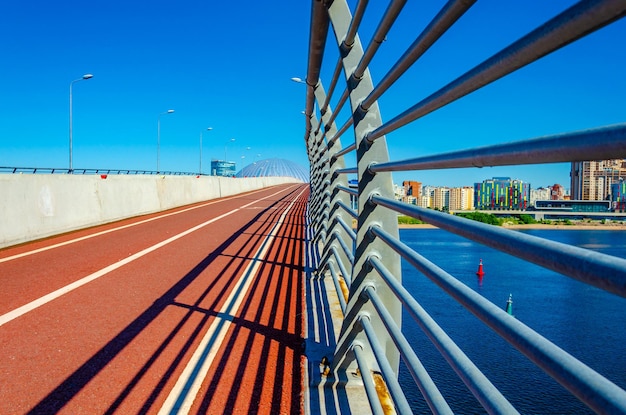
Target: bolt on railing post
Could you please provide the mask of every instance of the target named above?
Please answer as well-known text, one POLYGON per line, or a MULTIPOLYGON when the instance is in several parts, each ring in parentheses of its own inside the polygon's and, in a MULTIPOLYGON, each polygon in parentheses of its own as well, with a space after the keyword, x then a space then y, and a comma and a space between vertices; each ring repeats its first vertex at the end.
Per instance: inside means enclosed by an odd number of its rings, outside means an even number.
MULTIPOLYGON (((371 303, 367 302, 361 294, 364 286, 375 286, 387 309, 397 324, 401 324, 402 307, 400 302, 385 285, 366 260, 369 255, 375 254, 384 259, 386 267, 401 280, 400 256, 383 242, 371 236, 367 231, 372 224, 378 224, 390 233, 398 236, 397 215, 392 211, 368 202, 369 195, 376 193, 393 198, 393 185, 390 173, 373 174, 367 169, 371 163, 388 161, 389 157, 385 137, 381 137, 370 145, 366 140, 367 132, 383 124, 377 102, 370 106, 367 111, 360 111, 359 104, 374 88, 368 69, 364 71, 363 76, 359 80, 352 79, 352 71, 357 67, 363 55, 360 39, 356 37, 351 47, 340 45, 344 51, 343 66, 349 90, 349 95, 354 124, 358 177, 358 218, 356 246, 349 300, 337 345, 334 365, 351 370, 356 365, 355 358, 342 354, 352 342, 359 341, 364 345, 368 344, 366 336, 358 321, 358 315, 362 312, 368 312, 372 317, 372 325, 391 367, 397 375, 399 368, 399 353, 371 303)), ((351 13, 345 0, 335 0, 329 7, 328 12, 336 38, 341 42, 346 36, 351 19, 351 13)), ((377 367, 371 347, 363 352, 367 357, 370 367, 377 367)))

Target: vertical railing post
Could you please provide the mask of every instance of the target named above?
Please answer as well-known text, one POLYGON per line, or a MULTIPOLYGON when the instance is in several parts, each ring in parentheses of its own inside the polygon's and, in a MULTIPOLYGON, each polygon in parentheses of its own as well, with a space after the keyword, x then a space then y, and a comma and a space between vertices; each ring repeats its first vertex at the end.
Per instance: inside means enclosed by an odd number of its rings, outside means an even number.
POLYGON ((358 35, 350 46, 344 42, 351 20, 350 10, 345 0, 335 0, 329 7, 329 17, 343 57, 343 66, 347 81, 354 124, 355 141, 357 152, 359 211, 356 246, 351 288, 346 313, 337 346, 334 365, 340 373, 344 368, 352 371, 356 364, 352 346, 355 341, 364 346, 363 355, 367 356, 369 365, 376 371, 377 364, 364 332, 359 322, 359 317, 364 314, 370 316, 373 328, 393 370, 397 373, 399 368, 399 353, 372 305, 367 301, 363 291, 368 286, 374 287, 397 324, 401 324, 401 305, 398 299, 393 295, 368 263, 368 257, 374 255, 382 259, 392 274, 401 280, 400 257, 382 241, 372 237, 368 230, 371 224, 380 225, 394 236, 398 236, 397 215, 392 211, 369 203, 369 195, 378 194, 394 198, 391 173, 373 174, 367 168, 372 163, 389 161, 385 136, 370 144, 365 139, 368 132, 383 124, 376 102, 366 111, 360 111, 359 103, 373 90, 373 83, 367 69, 359 80, 351 76, 363 56, 363 51, 358 35))
MULTIPOLYGON (((324 177, 328 182, 328 192, 324 191, 323 212, 320 212, 326 220, 325 227, 328 236, 322 257, 327 261, 337 261, 341 263, 340 269, 351 271, 352 263, 340 245, 341 241, 351 247, 354 243, 347 232, 341 225, 341 221, 351 224, 351 217, 338 205, 339 201, 349 206, 349 195, 339 189, 339 186, 347 187, 347 178, 345 174, 340 174, 336 171, 345 167, 343 157, 335 158, 334 156, 340 148, 340 143, 338 139, 329 146, 325 137, 332 137, 338 132, 335 123, 330 121, 332 114, 331 108, 321 108, 322 120, 319 141, 320 149, 319 154, 328 170, 328 174, 324 177), (334 256, 332 252, 338 252, 334 256)), ((316 102, 321 105, 326 101, 326 94, 322 85, 319 81, 314 90, 316 102)), ((338 275, 344 282, 352 278, 348 275, 338 275)), ((341 296, 345 293, 336 293, 341 296)))
POLYGON ((314 168, 315 198, 312 203, 313 225, 316 230, 316 235, 315 242, 325 245, 328 233, 327 226, 327 213, 324 212, 324 204, 327 197, 328 179, 328 170, 325 161, 321 156, 322 148, 320 144, 319 132, 316 134, 318 123, 317 117, 314 114, 311 118, 311 122, 314 127, 311 131, 310 136, 310 149, 314 162, 314 168))

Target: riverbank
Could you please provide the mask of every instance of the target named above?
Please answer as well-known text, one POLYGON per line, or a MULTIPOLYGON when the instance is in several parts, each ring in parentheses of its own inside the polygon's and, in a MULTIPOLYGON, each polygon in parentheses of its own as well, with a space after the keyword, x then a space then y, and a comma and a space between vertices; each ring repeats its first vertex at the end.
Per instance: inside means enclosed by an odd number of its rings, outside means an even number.
MULTIPOLYGON (((540 229, 547 230, 551 229, 560 230, 617 230, 626 231, 626 223, 607 223, 603 224, 598 222, 599 223, 574 223, 570 225, 560 224, 528 224, 502 225, 503 228, 519 230, 522 229, 540 229)), ((428 224, 399 224, 399 229, 438 229, 435 226, 428 224)))
MULTIPOLYGON (((568 224, 563 222, 555 221, 551 223, 517 224, 506 222, 500 226, 504 228, 517 230, 522 229, 540 229, 547 230, 551 229, 562 230, 615 230, 626 231, 626 221, 610 221, 602 223, 601 221, 572 221, 568 224)), ((399 229, 438 229, 436 226, 424 223, 420 224, 411 224, 399 223, 398 225, 399 229)), ((357 222, 353 219, 351 228, 356 229, 357 222)))

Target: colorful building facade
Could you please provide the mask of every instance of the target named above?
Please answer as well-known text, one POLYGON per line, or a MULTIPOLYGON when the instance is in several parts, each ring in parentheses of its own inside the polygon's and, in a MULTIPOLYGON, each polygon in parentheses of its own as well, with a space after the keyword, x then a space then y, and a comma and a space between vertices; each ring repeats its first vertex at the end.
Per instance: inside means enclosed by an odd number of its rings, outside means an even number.
POLYGON ((474 198, 475 208, 479 210, 525 210, 529 207, 530 195, 530 183, 524 183, 523 181, 506 177, 496 177, 479 183, 474 183, 474 198))

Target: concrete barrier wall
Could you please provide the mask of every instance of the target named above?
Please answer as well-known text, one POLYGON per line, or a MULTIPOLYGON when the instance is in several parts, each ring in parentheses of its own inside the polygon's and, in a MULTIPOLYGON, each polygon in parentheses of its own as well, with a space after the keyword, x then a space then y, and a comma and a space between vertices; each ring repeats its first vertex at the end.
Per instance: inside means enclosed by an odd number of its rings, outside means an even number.
POLYGON ((165 210, 185 205, 241 193, 284 183, 299 183, 297 179, 276 177, 240 178, 180 176, 80 175, 38 175, 7 174, 0 176, 0 248, 42 238, 61 233, 131 217, 165 210))

